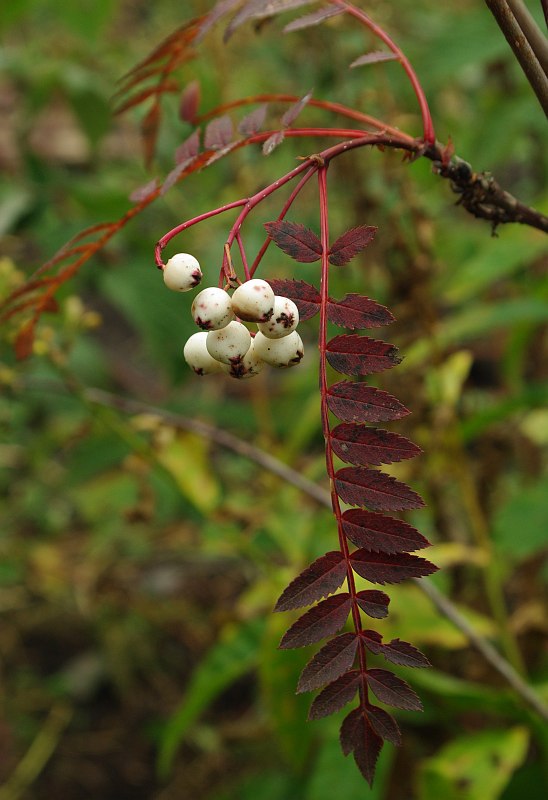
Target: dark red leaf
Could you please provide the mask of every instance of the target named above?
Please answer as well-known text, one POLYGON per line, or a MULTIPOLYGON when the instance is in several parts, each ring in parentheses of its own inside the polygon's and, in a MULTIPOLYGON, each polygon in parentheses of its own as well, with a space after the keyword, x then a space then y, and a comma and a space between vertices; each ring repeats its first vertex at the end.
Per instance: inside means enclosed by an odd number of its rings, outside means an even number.
POLYGON ((284 141, 285 137, 285 132, 281 130, 273 133, 264 143, 262 149, 263 154, 266 156, 270 155, 276 147, 277 147, 284 141))
POLYGON ((384 51, 375 51, 362 55, 350 64, 350 68, 354 68, 359 66, 382 62, 395 60, 399 60, 396 54, 384 51))
POLYGON ((331 442, 333 450, 338 457, 345 462, 357 465, 374 465, 387 464, 411 458, 422 452, 420 448, 405 437, 382 429, 366 427, 352 423, 342 423, 334 428, 331 433, 331 442))
POLYGON ((283 637, 279 646, 282 650, 306 646, 337 632, 345 623, 351 608, 351 600, 348 593, 341 593, 328 598, 322 601, 299 618, 290 628, 283 637))
POLYGON ((340 744, 344 755, 347 756, 354 750, 357 740, 362 733, 363 717, 362 709, 359 707, 350 712, 344 719, 340 729, 340 744))
POLYGON ((379 619, 385 618, 388 614, 388 606, 390 602, 390 598, 383 592, 379 590, 364 590, 357 593, 357 600, 358 604, 363 611, 371 617, 379 619))
POLYGON ((372 669, 367 672, 367 680, 370 687, 379 700, 394 707, 409 710, 423 711, 423 709, 421 701, 415 692, 406 682, 389 671, 381 669, 372 669))
POLYGON ((416 528, 401 520, 375 513, 354 509, 349 509, 343 513, 343 529, 346 536, 359 548, 388 553, 398 553, 419 550, 429 546, 429 542, 416 528))
POLYGON ((283 32, 287 33, 317 25, 332 17, 343 13, 343 9, 329 6, 310 14, 301 17, 293 21, 284 27, 283 32))
POLYGON ((274 611, 287 611, 308 605, 335 591, 343 582, 346 575, 346 564, 343 554, 338 551, 332 551, 317 559, 289 584, 277 601, 274 611))
POLYGON ((357 708, 346 717, 341 726, 340 733, 340 739, 341 747, 345 756, 353 752, 356 763, 362 774, 371 786, 372 783, 377 759, 383 744, 382 738, 375 733, 361 707, 357 708))
POLYGON ((315 287, 301 280, 285 280, 277 279, 268 281, 276 295, 288 297, 296 304, 299 311, 300 322, 311 318, 319 311, 320 303, 320 296, 315 287))
POLYGON ((289 127, 293 123, 312 97, 312 91, 310 91, 298 101, 291 106, 283 115, 281 120, 283 127, 289 127))
POLYGON ((134 190, 131 194, 129 198, 131 202, 135 203, 139 203, 146 198, 155 191, 158 187, 158 181, 156 177, 146 184, 134 190))
POLYGON ((361 715, 360 736, 356 739, 356 743, 353 752, 354 759, 361 773, 371 787, 372 786, 376 764, 378 757, 383 745, 383 740, 373 730, 362 713, 361 715))
POLYGON ((418 668, 419 667, 430 667, 431 664, 424 654, 411 644, 397 638, 382 646, 381 652, 388 661, 399 665, 418 668))
POLYGON ((360 636, 363 640, 366 646, 373 654, 377 655, 381 653, 382 649, 382 636, 377 631, 369 630, 361 630, 360 636))
POLYGON ((366 506, 375 511, 390 511, 420 508, 424 506, 424 502, 420 496, 403 483, 384 473, 376 470, 359 467, 347 467, 337 471, 335 476, 336 490, 342 500, 350 505, 366 506))
POLYGON ((175 160, 177 164, 186 161, 195 157, 198 155, 200 147, 200 134, 198 130, 195 130, 177 149, 175 152, 175 160))
POLYGON ((358 639, 355 633, 345 633, 334 638, 325 645, 308 663, 301 674, 296 691, 300 693, 314 690, 334 680, 352 667, 358 644, 358 639))
POLYGON ((406 579, 414 577, 423 577, 437 571, 437 567, 425 559, 405 553, 390 554, 371 552, 367 550, 361 549, 356 551, 350 556, 353 569, 368 581, 382 585, 386 583, 398 583, 406 579))
POLYGON ((383 709, 373 705, 368 705, 365 711, 368 720, 372 728, 377 735, 390 742, 396 746, 400 746, 402 741, 401 732, 397 723, 393 716, 383 709))
POLYGON ((341 300, 328 299, 327 308, 328 319, 335 324, 349 329, 381 327, 392 323, 395 319, 388 309, 376 302, 364 296, 357 294, 348 294, 341 300))
POLYGON ((257 133, 263 126, 266 116, 268 105, 266 104, 262 104, 255 109, 241 120, 238 126, 238 130, 243 136, 248 137, 257 133))
POLYGON ((360 684, 361 676, 360 671, 354 670, 341 676, 327 686, 314 700, 311 705, 308 717, 311 720, 322 718, 338 711, 351 701, 356 693, 360 684))
POLYGON ((234 131, 232 121, 228 115, 224 115, 211 121, 206 127, 204 137, 204 145, 206 149, 220 150, 232 142, 234 131))
POLYGON ((327 360, 334 369, 341 373, 353 375, 367 375, 385 370, 395 366, 401 362, 401 358, 397 356, 398 350, 394 345, 357 334, 343 335, 335 337, 327 343, 327 360))
POLYGON ((381 422, 402 418, 411 412, 389 393, 358 382, 341 381, 329 387, 327 398, 328 405, 331 411, 340 419, 347 422, 381 422))
POLYGON ((349 262, 352 258, 365 248, 371 243, 375 236, 377 228, 373 226, 368 226, 362 225, 347 231, 334 242, 329 251, 329 262, 336 266, 342 266, 349 262))
POLYGON ((316 261, 321 257, 322 251, 322 246, 318 237, 312 231, 301 224, 295 223, 285 220, 277 220, 277 221, 265 223, 265 227, 270 237, 280 249, 295 260, 302 263, 310 263, 316 261))
POLYGON ((179 110, 179 115, 182 120, 193 124, 197 116, 201 95, 199 82, 195 79, 187 85, 182 93, 179 110))

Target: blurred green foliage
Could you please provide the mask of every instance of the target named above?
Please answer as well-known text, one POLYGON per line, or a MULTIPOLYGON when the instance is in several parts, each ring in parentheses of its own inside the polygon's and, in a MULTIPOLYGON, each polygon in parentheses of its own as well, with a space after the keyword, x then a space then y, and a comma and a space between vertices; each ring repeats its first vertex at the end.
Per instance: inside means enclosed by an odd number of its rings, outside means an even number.
MULTIPOLYGON (((275 382, 268 374, 244 385, 221 377, 200 381, 185 368, 181 346, 192 330, 188 299, 166 292, 153 265, 153 247, 160 235, 191 215, 255 191, 294 164, 308 145, 286 142, 268 158, 246 150, 174 188, 125 228, 60 294, 60 312, 43 320, 31 360, 16 364, 7 330, 0 361, 0 686, 0 798, 207 798, 211 800, 322 800, 333 797, 431 800, 538 800, 545 797, 548 738, 536 716, 414 584, 392 590, 391 616, 379 625, 383 635, 407 637, 427 651, 435 669, 406 676, 425 699, 425 715, 398 713, 405 737, 401 750, 385 746, 372 792, 338 749, 336 718, 306 723, 307 698, 293 694, 308 652, 275 650, 289 618, 270 615, 275 599, 292 576, 335 543, 332 517, 310 499, 244 457, 180 429, 153 412, 125 413, 89 398, 94 386, 227 429, 321 484, 325 479, 318 404, 313 321, 302 325, 307 355, 303 365, 275 382)), ((377 381, 414 411, 394 428, 422 445, 423 457, 390 470, 423 493, 429 506, 411 519, 436 543, 431 557, 444 568, 434 582, 548 700, 548 669, 541 645, 547 629, 543 605, 548 507, 546 487, 548 288, 545 239, 538 231, 508 226, 493 238, 487 225, 468 216, 426 163, 403 164, 395 153, 361 152, 335 162, 330 179, 333 233, 364 223, 378 225, 378 238, 366 254, 334 278, 335 292, 360 291, 390 305, 399 320, 389 333, 407 359, 377 381)), ((110 102, 118 79, 184 20, 177 4, 97 0, 62 6, 54 0, 20 0, 0 7, 0 247, 0 295, 4 296, 80 229, 125 213, 131 192, 151 178, 142 165, 138 111, 112 119, 110 102)), ((440 140, 451 136, 457 152, 529 204, 548 211, 544 117, 488 11, 480 2, 401 1, 397 4, 363 3, 409 53, 427 91, 440 140)), ((348 71, 346 66, 369 45, 361 32, 336 20, 301 34, 281 37, 282 19, 255 33, 243 28, 225 48, 217 31, 201 45, 199 58, 180 70, 181 83, 200 79, 204 108, 255 92, 285 91, 345 102, 413 133, 419 130, 413 98, 395 63, 348 71)), ((209 283, 215 282, 227 222, 219 217, 183 238, 180 246, 198 255, 209 283)), ((154 175, 163 176, 172 168, 174 150, 190 132, 177 118, 177 96, 168 96, 154 175)), ((318 228, 312 188, 295 207, 292 218, 318 228)), ((262 243, 261 223, 278 212, 273 202, 244 233, 250 251, 262 243)), ((293 274, 294 263, 272 251, 265 262, 271 277, 293 274)), ((317 265, 301 265, 298 276, 317 283, 317 265)), ((197 0, 184 6, 186 19, 211 5, 197 0)))

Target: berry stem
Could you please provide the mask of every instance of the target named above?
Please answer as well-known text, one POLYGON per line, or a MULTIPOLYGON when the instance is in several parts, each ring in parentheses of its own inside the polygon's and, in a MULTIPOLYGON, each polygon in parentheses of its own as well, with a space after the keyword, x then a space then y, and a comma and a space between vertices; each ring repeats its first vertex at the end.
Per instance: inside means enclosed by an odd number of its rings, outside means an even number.
MULTIPOLYGON (((278 221, 283 220, 297 196, 309 180, 315 173, 317 169, 315 165, 305 174, 294 188, 279 214, 277 218, 278 221)), ((267 236, 256 257, 252 265, 250 272, 251 278, 254 275, 272 240, 270 236, 267 236)))
POLYGON ((245 279, 246 281, 250 280, 251 276, 246 254, 242 238, 239 231, 236 235, 236 239, 239 249, 241 257, 244 270, 245 279))
POLYGON ((322 250, 320 319, 319 334, 321 411, 322 426, 325 443, 327 472, 330 480, 332 509, 337 522, 340 549, 346 564, 346 577, 348 588, 352 601, 352 615, 355 631, 358 638, 358 652, 361 676, 360 697, 363 708, 367 704, 368 692, 366 677, 367 668, 364 642, 360 636, 362 628, 360 611, 357 602, 357 595, 354 575, 350 561, 349 547, 343 529, 341 508, 335 488, 335 471, 331 441, 331 432, 327 400, 328 392, 326 362, 327 334, 327 308, 329 293, 328 279, 329 271, 329 230, 328 213, 327 164, 318 169, 320 220, 322 250))

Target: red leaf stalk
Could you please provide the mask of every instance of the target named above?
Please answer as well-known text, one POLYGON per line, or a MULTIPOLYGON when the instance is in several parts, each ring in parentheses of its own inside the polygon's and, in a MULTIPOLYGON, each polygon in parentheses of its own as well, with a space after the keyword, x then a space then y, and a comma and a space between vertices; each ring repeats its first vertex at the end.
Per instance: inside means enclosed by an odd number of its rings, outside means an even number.
POLYGON ((321 419, 326 451, 326 467, 330 481, 333 512, 337 521, 339 543, 346 565, 346 578, 349 592, 352 602, 352 617, 356 633, 359 637, 358 652, 360 667, 360 697, 362 709, 367 708, 368 692, 366 676, 367 670, 365 647, 363 640, 359 636, 362 629, 361 618, 357 600, 357 595, 354 575, 351 564, 348 543, 343 527, 342 513, 335 486, 335 475, 329 418, 326 351, 327 347, 327 321, 329 290, 329 229, 328 212, 327 165, 318 169, 320 223, 322 250, 321 272, 319 342, 320 364, 321 419))

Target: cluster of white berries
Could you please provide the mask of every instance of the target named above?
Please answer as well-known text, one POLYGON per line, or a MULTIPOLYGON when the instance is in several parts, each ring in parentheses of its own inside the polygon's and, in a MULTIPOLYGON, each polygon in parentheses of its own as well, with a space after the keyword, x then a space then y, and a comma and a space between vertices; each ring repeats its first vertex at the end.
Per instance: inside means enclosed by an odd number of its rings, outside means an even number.
MULTIPOLYGON (((187 363, 197 374, 202 375, 223 371, 235 378, 249 378, 259 373, 265 363, 277 368, 286 368, 297 365, 301 361, 304 352, 302 340, 296 330, 299 320, 299 313, 296 305, 288 298, 276 295, 266 280, 252 279, 240 285, 231 296, 223 289, 212 287, 204 289, 195 297, 191 310, 194 321, 203 330, 191 336, 184 347, 183 355, 187 363), (242 321, 256 323, 258 329, 253 336, 242 321)), ((165 265, 163 272, 165 285, 176 291, 188 291, 198 285, 203 275, 198 262, 192 255, 180 253, 174 256, 165 265)))

